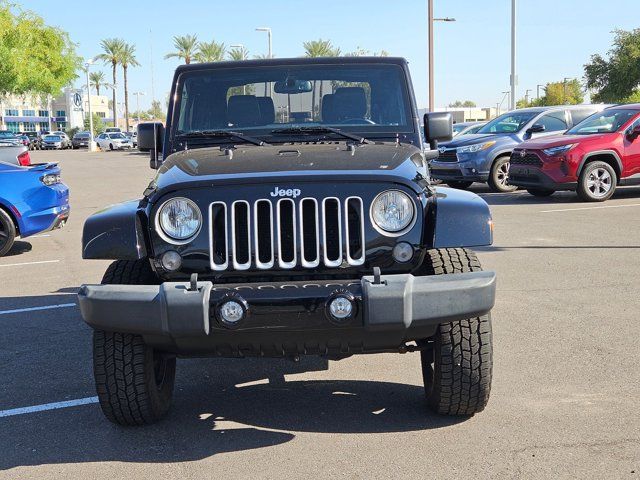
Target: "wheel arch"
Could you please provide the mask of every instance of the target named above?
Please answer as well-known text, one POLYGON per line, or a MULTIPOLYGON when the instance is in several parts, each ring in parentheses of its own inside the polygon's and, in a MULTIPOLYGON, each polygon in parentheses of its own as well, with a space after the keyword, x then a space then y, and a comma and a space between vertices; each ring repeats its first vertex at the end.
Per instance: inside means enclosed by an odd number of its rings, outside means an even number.
POLYGON ((617 182, 619 185, 621 178, 623 169, 623 165, 619 155, 613 150, 600 150, 587 153, 581 161, 577 171, 577 177, 579 178, 586 165, 594 161, 602 161, 610 165, 616 173, 617 178, 617 182))
POLYGON ((7 206, 6 202, 4 202, 1 198, 0 201, 0 210, 2 210, 10 217, 13 222, 14 226, 16 230, 16 236, 20 236, 20 224, 13 210, 7 206))

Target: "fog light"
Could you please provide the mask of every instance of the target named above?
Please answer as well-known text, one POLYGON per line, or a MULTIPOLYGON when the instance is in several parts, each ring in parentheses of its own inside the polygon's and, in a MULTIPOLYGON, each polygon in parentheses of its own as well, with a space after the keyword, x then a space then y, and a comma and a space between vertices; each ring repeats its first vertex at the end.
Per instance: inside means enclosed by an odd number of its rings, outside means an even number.
POLYGON ((161 260, 162 267, 167 271, 171 272, 176 271, 181 267, 182 259, 179 253, 171 250, 163 254, 161 260))
POLYGON ((350 299, 345 296, 338 296, 330 301, 329 306, 329 311, 332 317, 339 320, 343 320, 348 318, 352 316, 353 310, 353 303, 350 299))
POLYGON ((219 310, 220 319, 225 323, 232 325, 242 320, 245 314, 245 310, 243 306, 238 301, 234 300, 228 300, 220 305, 219 310))
POLYGON ((392 254, 396 262, 403 263, 409 262, 412 258, 414 254, 414 250, 411 244, 404 242, 399 242, 394 246, 392 254))

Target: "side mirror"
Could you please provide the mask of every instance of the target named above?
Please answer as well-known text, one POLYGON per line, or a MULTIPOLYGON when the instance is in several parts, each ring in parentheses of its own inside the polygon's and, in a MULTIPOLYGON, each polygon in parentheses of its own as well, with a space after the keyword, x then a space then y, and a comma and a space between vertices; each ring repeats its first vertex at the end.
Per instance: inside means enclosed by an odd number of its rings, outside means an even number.
POLYGON ((437 149, 438 141, 450 141, 453 137, 453 123, 451 113, 447 112, 429 112, 424 115, 424 123, 425 141, 431 146, 429 147, 433 150, 437 149))
POLYGON ((627 137, 632 141, 639 137, 640 135, 640 124, 639 124, 632 128, 629 132, 628 131, 627 137))
POLYGON ((535 124, 528 129, 526 131, 527 134, 540 133, 545 132, 546 128, 544 125, 539 124, 535 124))
POLYGON ((161 163, 159 160, 159 153, 162 152, 162 148, 165 132, 163 124, 159 122, 147 122, 138 124, 138 148, 142 151, 148 150, 150 153, 150 167, 153 169, 158 169, 161 163))

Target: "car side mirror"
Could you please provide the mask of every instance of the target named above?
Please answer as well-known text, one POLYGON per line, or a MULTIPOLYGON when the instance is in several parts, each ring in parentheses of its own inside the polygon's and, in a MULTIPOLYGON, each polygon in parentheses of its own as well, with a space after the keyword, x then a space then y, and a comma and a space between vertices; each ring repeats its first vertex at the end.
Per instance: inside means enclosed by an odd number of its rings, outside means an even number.
POLYGON ((530 135, 534 133, 540 133, 545 132, 546 128, 544 125, 539 124, 535 124, 525 131, 527 132, 526 133, 530 135))
POLYGON ((640 124, 638 124, 632 129, 628 132, 627 137, 632 141, 636 139, 640 136, 640 124))
POLYGON ((429 112, 424 115, 424 123, 425 141, 429 144, 431 149, 433 150, 437 149, 438 143, 440 141, 450 141, 453 137, 453 122, 451 113, 447 112, 429 112))
POLYGON ((161 164, 159 159, 162 152, 165 130, 163 124, 159 122, 146 122, 138 124, 138 148, 143 151, 148 150, 150 153, 150 168, 154 169, 158 169, 161 164))

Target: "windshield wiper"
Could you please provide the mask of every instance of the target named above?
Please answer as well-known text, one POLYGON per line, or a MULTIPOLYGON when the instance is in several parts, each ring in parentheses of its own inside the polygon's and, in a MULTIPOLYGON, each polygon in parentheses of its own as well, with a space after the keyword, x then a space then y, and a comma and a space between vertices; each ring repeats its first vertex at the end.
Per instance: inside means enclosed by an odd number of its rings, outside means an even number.
POLYGON ((269 144, 259 139, 239 132, 223 130, 196 130, 191 132, 180 133, 176 136, 179 138, 236 138, 257 146, 269 146, 269 144))
POLYGON ((309 135, 327 133, 333 133, 358 142, 359 143, 370 143, 370 141, 365 138, 358 135, 352 134, 333 127, 293 127, 277 129, 271 131, 272 134, 280 135, 295 134, 309 135))

